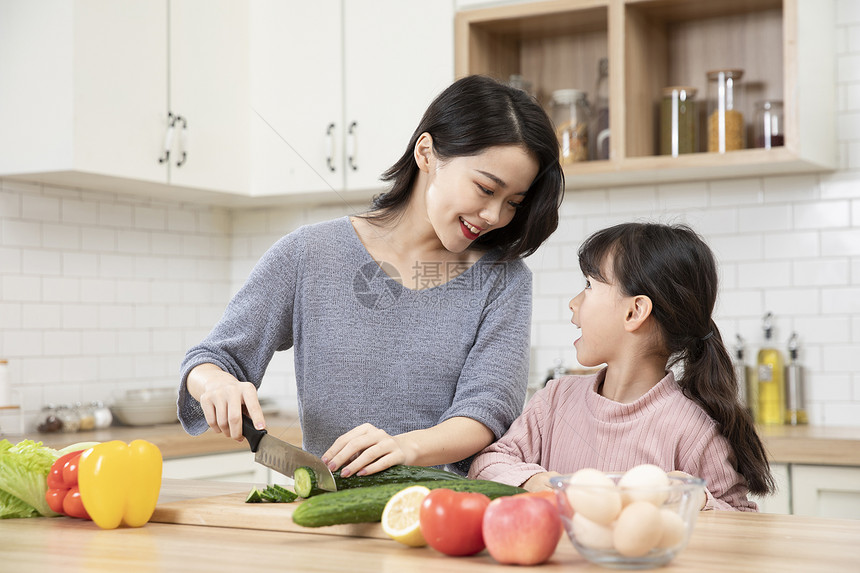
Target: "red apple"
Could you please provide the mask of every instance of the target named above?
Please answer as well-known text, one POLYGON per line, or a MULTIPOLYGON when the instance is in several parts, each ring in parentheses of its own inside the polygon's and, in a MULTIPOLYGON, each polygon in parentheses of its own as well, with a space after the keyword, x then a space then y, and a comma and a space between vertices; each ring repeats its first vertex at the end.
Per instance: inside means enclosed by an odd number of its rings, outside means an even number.
POLYGON ((541 497, 521 495, 497 498, 488 506, 484 514, 482 528, 484 540, 488 551, 496 561, 506 564, 535 565, 547 561, 555 551, 562 532, 562 526, 556 505, 541 497))

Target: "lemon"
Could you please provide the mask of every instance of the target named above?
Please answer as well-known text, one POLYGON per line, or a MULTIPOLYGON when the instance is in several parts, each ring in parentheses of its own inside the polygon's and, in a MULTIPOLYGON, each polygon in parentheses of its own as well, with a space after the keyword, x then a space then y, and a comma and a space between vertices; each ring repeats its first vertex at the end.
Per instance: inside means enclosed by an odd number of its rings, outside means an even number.
POLYGON ((418 485, 405 488, 394 495, 387 503, 381 517, 382 530, 394 540, 411 547, 418 547, 425 546, 426 542, 421 532, 420 527, 419 515, 422 502, 430 490, 426 487, 418 485))

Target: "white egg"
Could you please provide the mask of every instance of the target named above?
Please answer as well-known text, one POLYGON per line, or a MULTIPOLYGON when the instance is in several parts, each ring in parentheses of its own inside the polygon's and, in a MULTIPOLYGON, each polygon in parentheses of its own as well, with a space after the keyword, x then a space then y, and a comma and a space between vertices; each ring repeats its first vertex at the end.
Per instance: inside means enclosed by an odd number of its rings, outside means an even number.
POLYGON ((567 490, 568 500, 575 513, 580 513, 588 519, 602 525, 609 525, 619 514, 621 510, 621 496, 612 479, 599 470, 589 468, 580 470, 571 476, 567 490))
POLYGON ((642 464, 629 469, 620 479, 618 485, 621 491, 623 505, 625 506, 635 501, 647 501, 657 506, 661 505, 667 498, 670 481, 665 471, 653 464, 642 464))
POLYGON ((668 548, 677 546, 682 542, 686 529, 684 521, 677 512, 666 509, 660 509, 660 515, 662 526, 662 534, 657 544, 658 548, 668 548))
POLYGON ((575 537, 580 544, 595 549, 612 549, 613 545, 613 531, 611 526, 602 525, 588 519, 578 512, 572 519, 572 526, 575 537))
POLYGON ((634 501, 624 508, 614 526, 613 531, 613 543, 617 551, 627 557, 640 557, 646 555, 656 546, 662 535, 662 521, 660 511, 656 506, 647 501, 634 501))

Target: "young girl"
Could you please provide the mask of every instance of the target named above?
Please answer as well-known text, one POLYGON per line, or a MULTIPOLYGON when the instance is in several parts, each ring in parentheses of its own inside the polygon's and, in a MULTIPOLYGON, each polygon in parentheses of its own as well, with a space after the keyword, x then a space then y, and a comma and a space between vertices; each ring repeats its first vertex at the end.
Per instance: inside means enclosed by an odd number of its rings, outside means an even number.
POLYGON ((556 228, 564 183, 553 124, 539 104, 524 92, 485 77, 470 76, 453 83, 430 104, 401 157, 382 177, 392 185, 365 213, 303 227, 280 239, 262 258, 210 334, 188 352, 181 366, 179 418, 187 432, 195 436, 209 429, 241 441, 241 417, 244 410, 259 429, 266 425, 256 394, 274 352, 294 347, 298 402, 305 449, 320 456, 343 475, 373 473, 395 464, 443 465, 469 458, 504 433, 523 408, 528 375, 531 275, 521 258, 535 251, 556 228))
POLYGON ((768 463, 751 418, 737 398, 737 382, 729 355, 712 316, 717 293, 717 271, 713 254, 699 236, 687 227, 628 222, 593 234, 579 249, 579 263, 586 280, 585 289, 570 301, 571 322, 582 330, 575 344, 578 362, 586 366, 606 365, 596 375, 568 376, 552 381, 535 395, 504 437, 477 456, 471 467, 469 477, 495 480, 535 491, 549 487, 549 477, 590 467, 606 471, 623 471, 645 462, 707 479, 705 509, 756 511, 756 504, 747 499, 747 492, 764 495, 774 489, 768 463), (679 365, 682 373, 677 381, 670 367, 679 365))

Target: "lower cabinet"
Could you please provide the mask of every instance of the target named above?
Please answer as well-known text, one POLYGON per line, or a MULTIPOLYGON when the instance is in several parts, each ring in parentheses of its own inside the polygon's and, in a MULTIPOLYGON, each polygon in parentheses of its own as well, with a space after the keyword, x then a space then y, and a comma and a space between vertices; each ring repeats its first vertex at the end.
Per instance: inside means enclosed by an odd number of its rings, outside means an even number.
POLYGON ((772 495, 764 497, 750 496, 758 505, 761 512, 768 513, 789 514, 829 518, 860 519, 860 467, 795 464, 771 464, 771 469, 777 485, 777 491, 772 495))
POLYGON ((196 456, 168 459, 163 462, 163 478, 176 479, 195 479, 228 482, 238 482, 266 484, 270 482, 272 472, 267 468, 255 462, 253 452, 232 452, 228 453, 196 456))
POLYGON ((860 519, 860 467, 792 465, 791 470, 793 513, 799 515, 835 518, 860 519))

